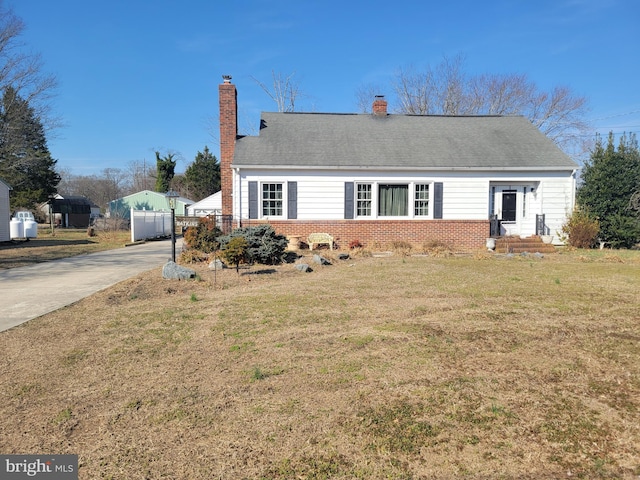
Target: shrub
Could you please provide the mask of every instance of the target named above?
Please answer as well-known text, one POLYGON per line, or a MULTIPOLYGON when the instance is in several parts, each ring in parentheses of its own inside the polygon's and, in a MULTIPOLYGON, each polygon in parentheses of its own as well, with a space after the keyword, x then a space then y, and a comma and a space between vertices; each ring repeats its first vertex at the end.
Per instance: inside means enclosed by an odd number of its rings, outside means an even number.
POLYGON ((436 257, 447 257, 452 255, 453 253, 451 246, 439 240, 428 240, 423 242, 422 247, 422 252, 426 254, 436 257))
POLYGON ((599 221, 585 209, 576 208, 562 227, 562 239, 572 246, 578 248, 590 248, 595 245, 600 229, 599 221))
POLYGON ((208 256, 202 252, 198 250, 194 249, 189 249, 181 252, 180 257, 180 263, 187 264, 192 264, 204 262, 208 260, 208 256))
POLYGON ((218 249, 219 245, 218 237, 220 236, 222 232, 216 225, 216 221, 215 217, 203 217, 199 219, 198 227, 189 227, 184 234, 184 241, 188 248, 198 250, 208 254, 218 249))
POLYGON ((362 248, 363 246, 363 245, 359 239, 354 239, 349 242, 349 248, 351 249, 362 248))
POLYGON ((608 240, 610 245, 615 248, 632 248, 640 239, 640 221, 635 215, 617 213, 608 218, 608 228, 610 236, 608 240))
POLYGON ((240 237, 244 238, 247 244, 247 261, 270 265, 281 263, 288 244, 286 237, 275 233, 274 229, 269 224, 264 224, 256 226, 246 227, 235 229, 231 234, 219 237, 220 247, 224 251, 229 242, 234 238, 240 237))
POLYGON ((413 246, 411 243, 404 240, 395 240, 391 242, 391 246, 392 250, 404 256, 410 256, 413 246))
POLYGON ((248 245, 246 239, 243 237, 234 237, 227 242, 221 253, 227 262, 236 266, 236 271, 238 271, 240 263, 243 263, 247 261, 247 249, 248 245))

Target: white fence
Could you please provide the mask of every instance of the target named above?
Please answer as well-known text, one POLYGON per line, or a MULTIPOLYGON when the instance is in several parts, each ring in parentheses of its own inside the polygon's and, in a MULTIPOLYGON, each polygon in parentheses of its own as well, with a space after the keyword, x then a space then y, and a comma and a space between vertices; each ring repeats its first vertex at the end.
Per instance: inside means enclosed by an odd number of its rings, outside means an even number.
POLYGON ((134 242, 140 240, 171 236, 171 212, 152 211, 131 209, 131 241, 134 242))

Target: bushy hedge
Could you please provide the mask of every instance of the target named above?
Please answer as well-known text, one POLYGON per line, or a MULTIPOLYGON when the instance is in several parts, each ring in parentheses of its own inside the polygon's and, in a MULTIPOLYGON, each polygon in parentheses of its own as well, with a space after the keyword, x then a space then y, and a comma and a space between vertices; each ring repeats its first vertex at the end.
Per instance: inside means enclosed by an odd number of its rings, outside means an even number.
POLYGON ((591 248, 595 245, 600 229, 599 221, 585 209, 576 208, 562 227, 562 237, 572 246, 578 248, 591 248))
POLYGON ((184 241, 188 248, 198 250, 205 253, 210 253, 215 251, 218 249, 219 245, 218 237, 222 234, 221 230, 216 226, 215 218, 207 217, 201 217, 197 227, 189 227, 184 234, 184 241))
POLYGON ((287 238, 283 235, 276 234, 275 230, 268 224, 264 224, 256 226, 246 227, 236 229, 228 235, 217 237, 220 244, 220 249, 224 251, 228 244, 233 238, 242 237, 246 240, 247 244, 246 251, 248 261, 263 264, 272 265, 281 263, 288 244, 287 238))

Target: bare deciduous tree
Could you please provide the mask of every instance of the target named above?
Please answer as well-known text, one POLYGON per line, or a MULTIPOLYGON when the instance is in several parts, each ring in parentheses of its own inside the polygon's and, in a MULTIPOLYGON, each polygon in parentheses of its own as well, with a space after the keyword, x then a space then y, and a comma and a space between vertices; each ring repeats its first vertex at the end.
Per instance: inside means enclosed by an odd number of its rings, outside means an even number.
POLYGON ((434 68, 428 66, 423 72, 411 67, 399 70, 392 82, 397 104, 396 111, 407 114, 430 115, 523 115, 559 146, 565 150, 580 146, 589 126, 585 118, 587 111, 587 99, 572 92, 570 88, 563 86, 554 87, 550 92, 542 91, 524 74, 487 74, 471 76, 465 73, 463 56, 459 55, 450 59, 445 57, 443 61, 434 68))
POLYGON ((473 114, 502 115, 511 115, 518 114, 526 110, 528 101, 534 96, 534 86, 530 83, 525 75, 515 74, 502 75, 490 74, 484 74, 469 79, 468 110, 464 113, 473 114))
POLYGON ((395 79, 393 87, 399 104, 398 109, 401 113, 419 115, 435 114, 437 110, 435 106, 435 88, 433 80, 433 75, 430 69, 425 72, 416 72, 413 66, 407 69, 400 70, 395 79))
POLYGON ((291 112, 295 111, 297 99, 302 95, 299 84, 293 79, 295 72, 288 75, 284 75, 279 72, 272 71, 272 84, 271 88, 254 77, 251 77, 276 104, 278 112, 291 112))
POLYGON ((107 168, 102 171, 100 175, 74 175, 67 169, 61 169, 61 175, 62 179, 58 187, 59 193, 63 196, 75 195, 87 197, 97 204, 104 212, 107 209, 109 202, 117 199, 128 193, 130 189, 128 173, 118 168, 107 168))
POLYGON ((145 190, 150 190, 154 187, 156 179, 156 169, 154 164, 145 160, 136 160, 128 163, 128 169, 131 186, 131 193, 137 192, 145 190))
POLYGON ((587 107, 587 97, 575 96, 568 87, 560 86, 555 88, 550 92, 540 92, 532 98, 530 110, 525 113, 533 124, 537 126, 542 132, 556 142, 560 147, 565 148, 578 144, 589 129, 589 125, 585 118, 587 107))
POLYGON ((375 84, 367 84, 359 87, 355 92, 357 109, 361 113, 371 113, 372 109, 372 102, 375 97, 385 91, 385 88, 375 84))
POLYGON ((25 51, 25 45, 21 43, 19 38, 25 29, 25 25, 21 19, 15 15, 11 9, 5 7, 4 3, 0 0, 0 91, 12 87, 20 97, 26 101, 33 108, 47 132, 62 125, 60 119, 51 116, 51 106, 50 101, 57 86, 57 80, 54 76, 43 73, 43 63, 40 55, 25 51))
POLYGON ((438 114, 451 115, 464 114, 469 108, 469 99, 466 90, 466 79, 463 69, 463 56, 457 56, 452 59, 445 58, 435 69, 429 67, 423 72, 418 71, 412 66, 399 71, 393 83, 393 88, 399 102, 399 109, 402 113, 420 115, 438 114))

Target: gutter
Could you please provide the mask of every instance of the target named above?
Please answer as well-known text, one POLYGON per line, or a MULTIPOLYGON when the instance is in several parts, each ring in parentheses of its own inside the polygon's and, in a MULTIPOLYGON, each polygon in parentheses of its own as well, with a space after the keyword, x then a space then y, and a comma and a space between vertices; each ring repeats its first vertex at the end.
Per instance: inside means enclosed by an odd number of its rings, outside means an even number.
POLYGON ((480 167, 475 166, 471 167, 413 167, 391 166, 308 166, 299 165, 297 166, 288 165, 231 165, 238 173, 240 169, 256 169, 279 170, 339 170, 343 171, 351 170, 374 171, 459 171, 467 172, 474 171, 509 171, 507 172, 520 171, 526 172, 537 171, 545 172, 554 171, 573 171, 572 176, 577 171, 573 165, 561 166, 514 167, 500 167, 496 166, 480 167))

